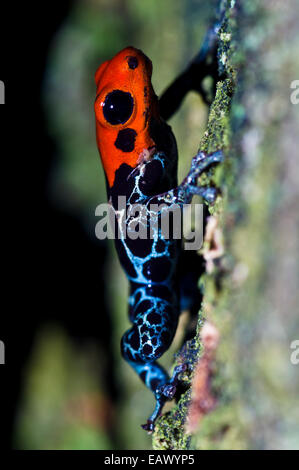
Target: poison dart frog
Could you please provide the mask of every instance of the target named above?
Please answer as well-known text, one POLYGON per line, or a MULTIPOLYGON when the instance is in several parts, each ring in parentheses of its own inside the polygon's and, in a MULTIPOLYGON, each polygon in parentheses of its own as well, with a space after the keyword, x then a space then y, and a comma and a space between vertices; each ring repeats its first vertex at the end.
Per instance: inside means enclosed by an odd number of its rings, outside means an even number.
MULTIPOLYGON (((97 143, 106 178, 108 199, 115 212, 120 234, 115 241, 118 257, 129 281, 129 316, 132 326, 123 336, 121 342, 122 356, 133 368, 145 384, 155 395, 156 405, 153 413, 142 427, 152 433, 154 424, 166 401, 172 399, 176 392, 179 374, 187 369, 186 363, 176 367, 171 379, 157 361, 169 347, 175 334, 182 305, 188 298, 190 291, 197 292, 197 278, 191 278, 185 273, 181 274, 178 266, 187 265, 182 261, 182 242, 172 235, 165 238, 159 225, 151 237, 141 238, 125 236, 124 227, 128 233, 132 232, 137 223, 148 227, 151 217, 161 218, 163 211, 172 210, 174 205, 179 206, 190 203, 194 194, 200 195, 209 203, 213 203, 216 196, 216 188, 198 186, 197 181, 202 172, 222 161, 222 151, 209 154, 200 151, 192 160, 190 171, 181 183, 177 183, 177 163, 178 159, 176 141, 170 126, 166 122, 179 105, 187 91, 194 88, 194 80, 200 81, 206 74, 193 62, 186 72, 182 74, 159 101, 153 89, 151 81, 152 63, 142 51, 132 47, 127 47, 97 69, 95 76, 97 91, 95 105, 97 143), (118 196, 126 197, 126 215, 118 211, 118 196), (137 216, 130 210, 137 205, 144 207, 137 216), (154 214, 151 210, 152 204, 163 207, 154 214)), ((198 292, 189 301, 198 312, 198 292)), ((203 55, 201 50, 199 63, 203 55)))

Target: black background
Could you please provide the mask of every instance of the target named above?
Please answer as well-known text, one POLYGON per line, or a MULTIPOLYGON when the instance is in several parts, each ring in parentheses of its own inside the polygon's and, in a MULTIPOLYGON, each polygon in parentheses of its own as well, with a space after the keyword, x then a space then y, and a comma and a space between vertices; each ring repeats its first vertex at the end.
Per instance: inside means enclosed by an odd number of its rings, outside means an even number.
MULTIPOLYGON (((41 89, 49 46, 56 30, 67 16, 72 5, 72 1, 47 2, 21 2, 1 4, 1 53, 0 78, 5 84, 6 103, 0 107, 1 125, 2 197, 1 201, 2 269, 0 339, 5 342, 7 364, 0 366, 1 448, 8 449, 14 447, 12 429, 21 393, 22 375, 36 335, 41 324, 54 318, 67 329, 69 335, 76 341, 81 342, 91 337, 103 342, 108 355, 110 347, 110 321, 107 313, 104 289, 105 251, 101 245, 91 242, 86 236, 80 220, 56 207, 48 200, 47 182, 55 154, 55 144, 48 135, 41 99, 41 89)), ((109 394, 113 398, 116 392, 113 375, 113 363, 105 376, 109 394)))

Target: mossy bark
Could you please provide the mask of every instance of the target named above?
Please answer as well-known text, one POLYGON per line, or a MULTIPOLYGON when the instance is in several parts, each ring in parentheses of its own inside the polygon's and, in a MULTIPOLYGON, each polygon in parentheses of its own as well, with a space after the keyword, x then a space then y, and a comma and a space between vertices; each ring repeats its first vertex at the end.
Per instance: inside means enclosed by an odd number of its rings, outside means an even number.
POLYGON ((211 175, 207 175, 222 192, 211 210, 213 229, 201 253, 207 261, 207 271, 199 281, 204 287, 204 301, 199 317, 196 337, 184 345, 175 362, 189 361, 193 370, 183 378, 187 386, 187 390, 173 409, 158 420, 153 437, 153 448, 158 449, 194 449, 297 448, 299 441, 299 411, 297 395, 299 388, 299 366, 291 362, 292 342, 299 339, 298 304, 298 273, 299 249, 296 228, 298 221, 298 186, 299 166, 296 162, 299 106, 291 103, 291 82, 299 79, 298 56, 295 45, 299 38, 298 25, 299 16, 295 0, 245 0, 241 2, 232 0, 223 2, 226 14, 219 35, 218 65, 224 79, 218 82, 216 95, 210 110, 207 129, 200 143, 200 149, 210 152, 219 148, 225 151, 225 162, 211 175), (211 324, 219 337, 211 354, 202 340, 202 327, 205 322, 211 324), (198 405, 198 426, 190 428, 190 408, 194 414, 198 405), (210 401, 213 407, 204 405, 210 401))

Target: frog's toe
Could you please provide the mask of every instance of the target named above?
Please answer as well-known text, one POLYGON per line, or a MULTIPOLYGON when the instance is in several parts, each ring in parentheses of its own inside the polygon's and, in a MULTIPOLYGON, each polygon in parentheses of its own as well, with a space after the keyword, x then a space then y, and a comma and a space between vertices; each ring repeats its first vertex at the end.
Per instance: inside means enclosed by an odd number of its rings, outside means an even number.
POLYGON ((167 384, 161 387, 161 393, 167 400, 171 400, 174 396, 176 392, 176 386, 171 384, 167 384))
POLYGON ((189 185, 187 193, 191 196, 197 195, 202 197, 204 200, 210 204, 212 204, 215 202, 217 195, 217 190, 213 187, 201 186, 189 185))
POLYGON ((207 169, 214 164, 216 164, 222 162, 224 158, 223 152, 221 150, 217 150, 217 151, 208 154, 202 151, 198 152, 193 158, 191 164, 191 169, 190 173, 192 173, 198 176, 207 169))
POLYGON ((142 427, 142 428, 150 434, 153 432, 154 428, 154 422, 152 420, 148 419, 146 423, 140 426, 142 427))

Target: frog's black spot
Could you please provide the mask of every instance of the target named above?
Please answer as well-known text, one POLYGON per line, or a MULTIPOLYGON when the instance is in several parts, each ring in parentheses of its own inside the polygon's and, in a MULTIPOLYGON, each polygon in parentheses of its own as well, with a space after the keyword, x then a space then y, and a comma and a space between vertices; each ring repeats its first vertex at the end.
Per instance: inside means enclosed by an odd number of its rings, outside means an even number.
POLYGON ((158 314, 153 312, 148 315, 147 316, 147 320, 151 325, 160 324, 161 322, 161 316, 158 314))
POLYGON ((140 331, 142 334, 147 332, 147 327, 148 326, 144 325, 140 328, 140 331))
POLYGON ((152 339, 152 343, 155 347, 157 343, 157 338, 155 337, 153 338, 152 339))
POLYGON ((138 311, 143 313, 150 309, 152 306, 152 302, 148 300, 143 300, 145 301, 142 301, 138 307, 138 311))
POLYGON ((143 347, 143 353, 147 355, 152 354, 153 350, 152 346, 151 346, 147 344, 146 343, 143 347))
POLYGON ((128 64, 129 68, 134 70, 134 69, 138 67, 138 59, 134 56, 130 56, 128 59, 128 64))
POLYGON ((134 332, 130 339, 130 343, 131 347, 132 347, 136 350, 138 350, 140 346, 140 339, 138 333, 138 331, 134 331, 134 332))
MULTIPOLYGON (((144 238, 140 238, 132 239, 128 237, 126 240, 126 244, 129 249, 132 253, 133 255, 141 258, 145 258, 147 256, 151 253, 153 244, 153 240, 149 238, 145 239, 144 238)), ((135 230, 132 229, 132 233, 142 234, 143 226, 139 225, 140 224, 134 226, 135 230)))
POLYGON ((148 277, 148 279, 150 279, 154 282, 161 282, 167 279, 171 272, 171 264, 169 260, 167 258, 163 257, 158 257, 160 258, 156 258, 152 259, 144 264, 143 270, 144 276, 148 277))
POLYGON ((117 209, 122 209, 118 207, 119 203, 119 195, 126 196, 127 199, 133 192, 135 184, 134 178, 130 178, 129 175, 133 172, 133 167, 130 166, 124 163, 122 163, 115 173, 115 180, 113 185, 110 189, 108 186, 108 198, 112 197, 111 198, 113 207, 117 209))
POLYGON ((117 138, 114 144, 116 148, 117 148, 124 152, 131 152, 134 150, 135 144, 135 140, 137 135, 136 131, 130 128, 125 129, 121 130, 118 133, 117 138))

